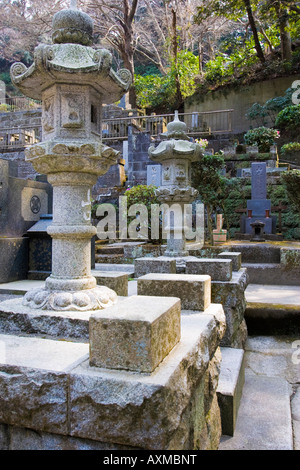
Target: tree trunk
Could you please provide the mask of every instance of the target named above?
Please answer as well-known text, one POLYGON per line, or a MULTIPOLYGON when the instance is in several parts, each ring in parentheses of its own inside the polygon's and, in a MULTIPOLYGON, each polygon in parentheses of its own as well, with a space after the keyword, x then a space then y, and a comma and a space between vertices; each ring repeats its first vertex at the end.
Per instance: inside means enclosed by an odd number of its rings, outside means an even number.
POLYGON ((183 101, 182 95, 181 92, 179 76, 178 71, 178 54, 177 33, 177 21, 176 12, 172 7, 172 35, 173 57, 175 74, 176 96, 176 103, 178 103, 178 105, 177 109, 178 109, 183 101))
POLYGON ((134 83, 134 71, 133 50, 132 43, 130 39, 130 36, 125 34, 124 47, 124 51, 122 59, 123 59, 124 67, 130 71, 132 75, 132 84, 129 90, 129 102, 133 109, 136 108, 136 95, 134 83))
POLYGON ((133 22, 138 2, 138 0, 133 0, 131 7, 130 9, 129 0, 123 0, 124 16, 124 22, 122 25, 124 32, 124 49, 122 58, 124 63, 124 67, 128 69, 131 72, 133 81, 131 86, 129 90, 129 102, 132 108, 136 108, 136 94, 134 84, 134 58, 133 35, 133 22))
POLYGON ((287 9, 281 8, 280 2, 276 2, 275 7, 276 12, 278 19, 278 24, 280 32, 281 46, 281 54, 282 60, 291 60, 292 56, 291 39, 289 31, 289 15, 287 9))
POLYGON ((247 13, 250 26, 252 31, 255 44, 255 48, 259 59, 263 64, 265 62, 265 58, 259 39, 258 32, 253 14, 250 0, 243 0, 246 8, 247 13))
POLYGON ((199 73, 202 77, 203 75, 203 49, 202 42, 199 41, 198 47, 199 53, 198 51, 199 68, 199 73))

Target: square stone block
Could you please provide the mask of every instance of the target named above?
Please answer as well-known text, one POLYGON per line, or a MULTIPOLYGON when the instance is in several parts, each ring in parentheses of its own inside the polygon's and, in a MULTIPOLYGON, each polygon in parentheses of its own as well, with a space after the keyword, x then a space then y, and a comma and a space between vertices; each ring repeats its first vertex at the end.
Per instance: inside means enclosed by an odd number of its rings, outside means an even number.
POLYGON ((205 274, 211 276, 211 281, 229 281, 232 276, 232 261, 228 259, 211 258, 202 258, 186 262, 186 274, 205 274))
POLYGON ((210 276, 206 275, 178 274, 151 273, 138 278, 137 285, 137 291, 138 295, 143 295, 175 297, 176 296, 181 299, 181 305, 182 309, 191 310, 198 310, 203 311, 210 305, 211 297, 211 280, 210 276))
POLYGON ((176 274, 176 260, 177 259, 165 256, 159 256, 161 257, 153 258, 149 257, 137 258, 135 261, 135 277, 139 277, 149 273, 171 273, 176 274))
POLYGON ((180 340, 181 316, 181 303, 179 298, 169 297, 157 297, 131 296, 115 305, 92 314, 90 318, 90 365, 110 369, 120 369, 151 373, 169 353, 180 340))
POLYGON ((235 271, 239 271, 237 270, 241 269, 241 253, 239 252, 221 252, 223 253, 219 253, 218 256, 220 258, 226 259, 230 259, 232 262, 232 270, 235 271))
POLYGON ((128 296, 128 274, 120 272, 106 272, 92 271, 92 275, 96 278, 97 284, 101 286, 105 286, 115 291, 118 296, 128 296))

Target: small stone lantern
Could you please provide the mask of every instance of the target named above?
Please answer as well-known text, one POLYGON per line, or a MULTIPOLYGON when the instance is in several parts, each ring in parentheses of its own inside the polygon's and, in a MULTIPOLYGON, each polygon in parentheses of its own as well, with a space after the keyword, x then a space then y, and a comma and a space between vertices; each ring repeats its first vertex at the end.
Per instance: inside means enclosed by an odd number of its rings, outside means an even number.
POLYGON ((174 220, 172 224, 170 211, 168 209, 165 214, 165 230, 172 234, 167 241, 167 248, 165 252, 166 256, 180 257, 189 255, 186 249, 185 234, 185 230, 184 205, 193 203, 199 192, 191 186, 191 162, 198 161, 202 154, 202 150, 199 144, 191 142, 186 133, 186 124, 178 119, 178 111, 175 111, 175 115, 174 120, 167 125, 167 132, 163 135, 167 138, 159 144, 156 148, 152 145, 149 149, 149 157, 154 161, 162 163, 162 185, 156 190, 156 194, 160 202, 168 205, 171 210, 174 214, 174 220))
POLYGON ((99 176, 107 172, 111 165, 115 164, 119 153, 103 144, 99 132, 101 128, 101 105, 116 102, 127 92, 132 80, 130 72, 124 68, 115 73, 112 68, 112 55, 106 50, 92 48, 93 22, 89 16, 76 8, 76 2, 71 2, 71 7, 55 14, 53 18, 52 44, 39 44, 34 51, 34 62, 28 69, 23 63, 14 63, 11 68, 12 83, 25 95, 38 100, 42 100, 42 141, 26 149, 25 158, 31 162, 37 172, 47 174, 49 183, 53 185, 53 222, 47 230, 53 239, 52 252, 52 272, 45 282, 45 288, 31 290, 25 295, 23 303, 33 308, 40 308, 52 310, 95 310, 111 305, 118 300, 115 292, 103 286, 97 286, 96 280, 91 274, 91 239, 96 233, 96 228, 92 226, 90 220, 91 200, 90 191, 99 176))

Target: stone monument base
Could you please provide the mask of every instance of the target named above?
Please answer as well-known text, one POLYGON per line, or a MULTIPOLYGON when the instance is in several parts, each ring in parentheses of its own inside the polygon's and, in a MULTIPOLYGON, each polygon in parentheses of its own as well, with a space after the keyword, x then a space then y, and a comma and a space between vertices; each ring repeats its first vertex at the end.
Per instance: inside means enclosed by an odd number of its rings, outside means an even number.
POLYGON ((247 328, 244 316, 246 306, 245 293, 249 280, 247 269, 241 267, 241 254, 237 252, 220 251, 214 250, 217 256, 213 258, 190 256, 183 258, 184 262, 182 269, 178 269, 175 258, 162 257, 152 258, 139 258, 135 260, 135 273, 138 284, 138 293, 142 295, 173 295, 177 291, 177 296, 181 298, 183 308, 194 310, 200 309, 189 305, 196 304, 200 289, 197 295, 193 292, 191 283, 199 282, 196 277, 211 276, 211 302, 223 305, 226 318, 226 331, 221 343, 224 347, 244 348, 247 337, 247 328))
MULTIPOLYGON (((119 314, 114 306, 99 312, 100 317, 93 312, 43 312, 24 307, 20 314, 20 301, 5 301, 0 304, 1 315, 0 354, 0 448, 8 450, 57 450, 62 449, 117 450, 132 449, 159 450, 209 450, 218 448, 221 434, 221 417, 217 394, 218 379, 220 371, 221 353, 219 345, 225 329, 225 319, 222 305, 211 304, 205 311, 181 312, 180 325, 180 337, 175 337, 170 351, 162 349, 157 362, 153 362, 154 371, 146 372, 126 369, 126 360, 135 361, 129 350, 118 354, 117 365, 121 369, 91 366, 93 351, 101 355, 107 353, 97 350, 97 342, 102 340, 98 328, 103 328, 103 318, 115 312, 113 320, 117 325, 124 320, 124 313, 128 304, 127 332, 133 331, 138 326, 146 339, 148 334, 143 325, 137 325, 139 310, 141 318, 148 318, 142 307, 144 297, 136 296, 118 300, 125 310, 119 314), (88 335, 94 334, 93 343, 89 343, 88 335), (94 322, 88 321, 94 314, 94 322)), ((156 296, 152 310, 157 313, 164 327, 156 333, 163 342, 170 332, 164 318, 178 318, 178 299, 162 298, 161 303, 156 296), (171 303, 177 309, 169 314, 171 303)), ((143 346, 134 340, 131 345, 136 344, 135 354, 144 354, 143 346)), ((156 342, 144 345, 151 352, 156 342)), ((151 308, 151 298, 147 297, 147 309, 151 308)))

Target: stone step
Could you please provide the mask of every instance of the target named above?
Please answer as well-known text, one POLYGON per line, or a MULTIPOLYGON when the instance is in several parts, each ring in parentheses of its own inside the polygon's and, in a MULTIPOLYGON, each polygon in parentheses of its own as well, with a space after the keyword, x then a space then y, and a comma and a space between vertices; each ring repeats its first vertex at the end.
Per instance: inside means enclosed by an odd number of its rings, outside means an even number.
POLYGON ((125 259, 123 254, 100 254, 96 253, 95 256, 95 263, 109 263, 113 264, 118 263, 122 263, 122 262, 126 263, 129 262, 125 259))
POLYGON ((112 265, 109 263, 99 263, 95 264, 95 270, 92 270, 92 275, 94 275, 94 273, 101 272, 113 271, 126 272, 129 276, 133 276, 135 271, 134 266, 133 264, 127 264, 123 263, 117 264, 113 263, 113 268, 112 270, 112 265))
POLYGON ((290 397, 290 391, 288 382, 284 379, 279 377, 269 377, 261 375, 255 375, 251 372, 245 374, 245 381, 236 424, 234 437, 222 436, 219 448, 219 450, 293 450, 293 437, 291 420, 290 397))
POLYGON ((275 264, 280 263, 280 246, 274 246, 264 243, 257 243, 253 242, 248 244, 240 244, 231 246, 231 251, 236 252, 236 251, 241 252, 242 264, 246 263, 250 263, 261 264, 259 263, 268 264, 268 263, 275 264))
POLYGON ((104 246, 100 245, 96 245, 95 250, 96 250, 96 254, 103 255, 113 255, 118 254, 122 255, 124 254, 124 250, 123 247, 119 246, 108 246, 110 245, 104 246))
POLYGON ((300 333, 300 300, 298 305, 274 303, 248 302, 245 312, 245 318, 249 335, 294 335, 300 333))
POLYGON ((245 317, 249 335, 289 335, 299 334, 300 328, 300 286, 280 285, 269 285, 249 284, 245 293, 247 304, 245 312, 245 317))
POLYGON ((287 285, 300 286, 300 273, 299 269, 289 269, 284 265, 277 263, 263 263, 259 264, 255 263, 246 263, 242 262, 242 267, 247 268, 247 272, 249 277, 249 283, 252 284, 283 285, 287 285))
POLYGON ((240 349, 221 347, 221 351, 222 357, 218 388, 217 389, 218 402, 220 407, 222 427, 222 434, 233 436, 235 428, 245 377, 244 354, 244 350, 240 349))

